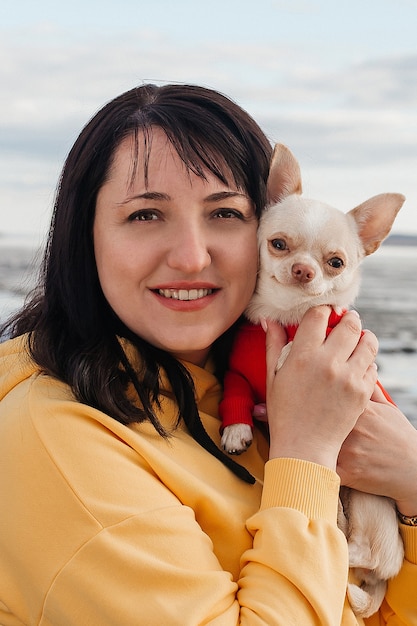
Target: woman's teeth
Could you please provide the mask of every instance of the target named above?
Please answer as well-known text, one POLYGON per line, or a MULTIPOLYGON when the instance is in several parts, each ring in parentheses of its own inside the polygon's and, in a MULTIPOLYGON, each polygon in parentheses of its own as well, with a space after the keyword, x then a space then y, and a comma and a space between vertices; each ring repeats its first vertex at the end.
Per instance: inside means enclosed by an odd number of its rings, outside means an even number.
POLYGON ((158 292, 160 295, 165 297, 183 301, 196 300, 204 297, 212 293, 214 291, 211 289, 190 289, 192 290, 181 289, 177 290, 173 289, 159 289, 158 292))

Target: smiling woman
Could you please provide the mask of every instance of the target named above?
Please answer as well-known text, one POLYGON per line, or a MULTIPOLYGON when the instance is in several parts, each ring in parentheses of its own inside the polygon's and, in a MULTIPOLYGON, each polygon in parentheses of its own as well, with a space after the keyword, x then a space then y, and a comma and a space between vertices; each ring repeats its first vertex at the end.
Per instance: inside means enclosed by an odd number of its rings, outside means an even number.
MULTIPOLYGON (((107 301, 117 316, 133 333, 178 358, 204 366, 211 346, 241 315, 243 305, 249 301, 254 289, 257 270, 257 220, 252 200, 232 183, 225 184, 209 172, 202 177, 188 170, 176 152, 172 150, 165 132, 156 128, 150 130, 152 146, 149 156, 146 181, 143 168, 138 167, 136 178, 127 186, 134 146, 133 138, 126 138, 118 148, 107 180, 98 194, 94 224, 94 246, 99 280, 107 301)), ((138 153, 144 153, 144 139, 139 138, 138 153)))
POLYGON ((416 624, 417 529, 408 524, 417 511, 417 433, 399 410, 375 394, 377 338, 370 332, 362 333, 359 316, 348 312, 326 340, 328 307, 312 309, 301 322, 289 357, 278 373, 275 366, 286 336, 280 326, 265 322, 268 426, 255 424, 252 445, 239 465, 221 450, 218 410, 230 348, 257 279, 257 222, 265 204, 271 147, 264 133, 248 114, 222 94, 200 87, 183 85, 143 86, 117 97, 102 108, 84 128, 67 157, 58 188, 40 282, 23 307, 1 330, 13 338, 0 344, 0 622, 3 626, 26 625, 76 626, 80 624, 165 626, 322 624, 350 626, 365 623, 355 617, 345 595, 349 568, 346 540, 336 525, 340 482, 394 498, 400 511, 406 559, 400 573, 390 584, 386 602, 370 626, 386 624, 395 613, 403 626, 416 624))

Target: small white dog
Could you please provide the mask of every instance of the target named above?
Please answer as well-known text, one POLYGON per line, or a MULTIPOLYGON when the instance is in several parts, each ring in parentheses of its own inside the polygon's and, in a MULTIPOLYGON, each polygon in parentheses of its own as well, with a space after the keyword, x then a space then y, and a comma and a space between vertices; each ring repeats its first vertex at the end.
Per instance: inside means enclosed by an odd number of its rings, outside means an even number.
MULTIPOLYGON (((393 222, 405 199, 401 194, 381 194, 370 199, 346 214, 323 203, 301 197, 301 177, 298 163, 288 148, 278 143, 274 150, 268 182, 268 207, 261 218, 258 233, 260 264, 256 291, 245 313, 250 322, 258 325, 262 318, 276 320, 290 329, 290 339, 304 314, 312 305, 327 304, 333 307, 333 327, 345 310, 353 304, 360 287, 360 263, 364 257, 373 253, 390 232, 393 222)), ((399 533, 394 503, 390 499, 341 488, 338 524, 348 539, 350 565, 359 584, 348 584, 348 596, 355 613, 363 617, 373 614, 379 607, 385 594, 387 580, 397 574, 403 561, 403 546, 399 533)), ((231 454, 241 454, 252 442, 251 412, 255 403, 265 402, 261 382, 253 383, 249 399, 236 406, 244 394, 243 388, 251 384, 251 376, 264 376, 265 347, 263 342, 263 355, 252 346, 250 338, 237 360, 243 371, 233 371, 233 353, 230 368, 225 380, 225 395, 219 411, 223 420, 222 447, 231 454), (239 424, 239 411, 244 405, 247 414, 239 424)), ((281 367, 291 347, 291 340, 283 349, 277 367, 281 367)))

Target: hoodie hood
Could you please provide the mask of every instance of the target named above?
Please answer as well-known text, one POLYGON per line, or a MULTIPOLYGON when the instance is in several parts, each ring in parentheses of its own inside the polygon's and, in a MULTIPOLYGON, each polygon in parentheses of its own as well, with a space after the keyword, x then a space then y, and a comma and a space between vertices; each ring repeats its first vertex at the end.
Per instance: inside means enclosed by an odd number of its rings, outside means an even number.
POLYGON ((33 375, 40 373, 40 368, 32 359, 29 354, 28 347, 28 335, 24 335, 13 339, 8 340, 0 344, 0 400, 3 400, 6 395, 16 386, 33 375))

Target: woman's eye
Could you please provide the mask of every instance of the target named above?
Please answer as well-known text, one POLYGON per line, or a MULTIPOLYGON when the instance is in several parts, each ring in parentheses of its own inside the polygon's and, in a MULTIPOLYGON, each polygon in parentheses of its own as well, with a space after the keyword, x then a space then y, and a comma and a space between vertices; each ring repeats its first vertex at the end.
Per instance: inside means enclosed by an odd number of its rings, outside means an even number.
POLYGON ((334 257, 328 260, 328 264, 332 267, 336 269, 339 269, 344 266, 344 264, 343 260, 338 257, 334 257))
POLYGON ((284 239, 281 239, 277 238, 279 239, 274 239, 270 242, 273 248, 277 250, 284 250, 288 248, 284 239))
POLYGON ((233 218, 244 219, 244 218, 243 214, 239 211, 234 209, 220 209, 216 211, 215 216, 217 218, 228 219, 233 218))
POLYGON ((133 213, 128 217, 129 221, 149 221, 156 220, 158 219, 158 215, 156 211, 150 210, 140 210, 142 211, 137 211, 133 213))

